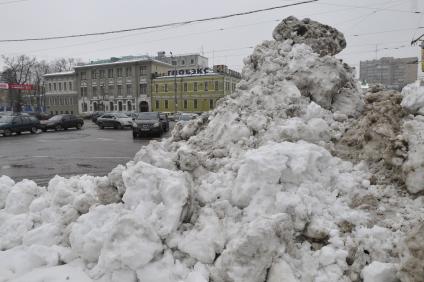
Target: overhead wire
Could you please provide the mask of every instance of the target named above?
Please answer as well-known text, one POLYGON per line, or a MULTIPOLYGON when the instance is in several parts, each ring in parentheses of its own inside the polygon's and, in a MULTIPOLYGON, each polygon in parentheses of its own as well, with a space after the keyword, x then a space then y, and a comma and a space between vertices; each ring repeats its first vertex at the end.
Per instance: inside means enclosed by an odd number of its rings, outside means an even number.
POLYGON ((243 12, 234 13, 226 15, 212 17, 178 22, 147 26, 125 29, 115 30, 100 32, 87 33, 68 35, 56 36, 38 37, 15 39, 0 39, 0 42, 4 43, 7 42, 14 42, 37 41, 55 40, 59 39, 74 38, 96 36, 111 34, 130 32, 135 31, 142 30, 155 29, 165 27, 190 24, 218 20, 247 15, 265 12, 280 9, 302 5, 320 1, 318 0, 307 0, 309 1, 304 1, 271 7, 267 8, 259 9, 243 12))

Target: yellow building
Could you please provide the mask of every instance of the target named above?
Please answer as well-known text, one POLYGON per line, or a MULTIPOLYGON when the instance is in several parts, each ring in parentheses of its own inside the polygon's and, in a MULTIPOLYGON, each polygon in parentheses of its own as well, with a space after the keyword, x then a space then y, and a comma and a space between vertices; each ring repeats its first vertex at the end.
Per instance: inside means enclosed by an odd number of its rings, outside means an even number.
POLYGON ((214 66, 213 70, 208 68, 180 70, 172 70, 162 76, 152 80, 152 87, 151 91, 152 95, 152 111, 169 112, 179 111, 184 112, 202 112, 211 110, 215 107, 217 100, 235 91, 236 84, 240 81, 241 75, 237 72, 230 70, 225 66, 214 66))

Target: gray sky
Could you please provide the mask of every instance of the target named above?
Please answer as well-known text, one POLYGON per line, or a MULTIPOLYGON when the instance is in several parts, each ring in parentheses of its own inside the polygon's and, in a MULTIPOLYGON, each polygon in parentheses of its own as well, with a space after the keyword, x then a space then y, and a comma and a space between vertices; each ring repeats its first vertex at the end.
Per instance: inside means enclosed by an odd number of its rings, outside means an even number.
MULTIPOLYGON (((418 46, 410 47, 412 36, 424 33, 424 29, 416 30, 419 26, 424 27, 424 15, 407 12, 413 10, 424 11, 424 0, 321 0, 316 3, 262 13, 211 22, 150 31, 142 31, 113 35, 39 42, 7 43, 0 43, 0 54, 11 55, 25 54, 48 60, 60 57, 77 57, 86 61, 128 55, 154 54, 161 50, 168 52, 181 53, 203 52, 209 59, 210 64, 226 64, 233 69, 240 70, 242 66, 242 59, 251 53, 250 47, 271 38, 273 28, 278 24, 277 20, 293 15, 299 18, 309 17, 335 27, 344 33, 348 42, 348 48, 337 56, 354 66, 359 66, 359 61, 384 56, 404 57, 409 56, 419 56, 420 50, 418 46)), ((160 24, 215 16, 297 2, 290 0, 216 0, 212 1, 190 0, 179 1, 163 0, 150 1, 120 0, 22 0, 22 2, 8 3, 13 0, 0 0, 0 39, 8 39, 62 35, 95 32, 160 24)))

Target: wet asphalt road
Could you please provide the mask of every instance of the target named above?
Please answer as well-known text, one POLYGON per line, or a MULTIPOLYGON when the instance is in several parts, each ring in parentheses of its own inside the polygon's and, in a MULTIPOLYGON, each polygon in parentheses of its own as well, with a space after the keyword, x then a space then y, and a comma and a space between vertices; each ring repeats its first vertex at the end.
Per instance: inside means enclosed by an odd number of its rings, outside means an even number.
MULTIPOLYGON (((132 159, 137 151, 153 139, 156 140, 160 138, 146 138, 133 140, 131 129, 116 130, 112 129, 100 130, 94 123, 86 120, 82 130, 71 129, 59 132, 51 131, 35 134, 23 133, 19 136, 4 137, 0 135, 0 175, 8 175, 16 181, 24 179, 32 179, 40 185, 46 185, 51 178, 57 174, 66 177, 82 174, 87 174, 99 176, 105 175, 119 164, 123 164, 132 159)), ((162 138, 170 135, 168 131, 162 138)))

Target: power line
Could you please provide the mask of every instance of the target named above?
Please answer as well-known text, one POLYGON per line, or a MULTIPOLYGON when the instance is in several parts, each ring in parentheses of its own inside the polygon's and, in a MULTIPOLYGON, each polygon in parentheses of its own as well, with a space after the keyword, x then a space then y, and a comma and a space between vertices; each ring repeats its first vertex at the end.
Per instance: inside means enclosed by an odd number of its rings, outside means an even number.
POLYGON ((207 18, 177 22, 157 25, 140 27, 128 29, 115 30, 111 31, 100 32, 79 34, 61 36, 39 37, 19 39, 6 39, 0 40, 0 42, 13 42, 36 41, 41 41, 62 39, 69 38, 85 37, 112 34, 128 32, 136 31, 140 30, 155 29, 165 27, 173 26, 184 25, 195 23, 211 21, 225 19, 234 17, 247 15, 280 9, 295 6, 306 4, 319 1, 320 0, 310 0, 306 1, 283 5, 260 9, 243 12, 235 13, 222 16, 218 16, 207 18))
POLYGON ((387 8, 372 7, 366 6, 357 6, 351 5, 337 4, 325 2, 319 2, 319 4, 326 5, 343 7, 347 7, 361 9, 367 9, 383 11, 388 11, 404 13, 420 14, 424 13, 421 11, 412 11, 395 9, 387 8))

